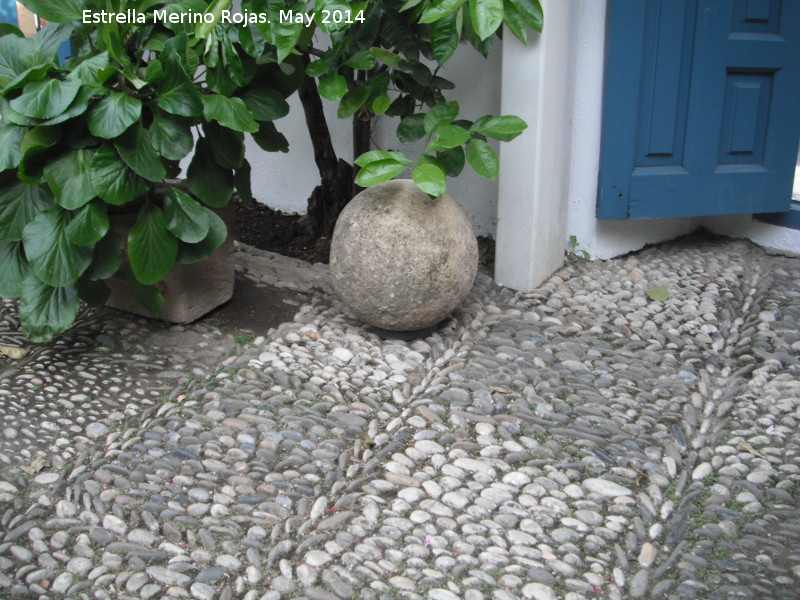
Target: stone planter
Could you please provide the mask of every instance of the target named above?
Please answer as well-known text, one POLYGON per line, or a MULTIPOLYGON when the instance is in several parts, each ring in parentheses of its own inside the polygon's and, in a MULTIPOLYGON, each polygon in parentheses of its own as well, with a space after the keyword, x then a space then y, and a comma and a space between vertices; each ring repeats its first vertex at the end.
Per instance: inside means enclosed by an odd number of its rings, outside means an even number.
POLYGON ((435 326, 451 313, 466 297, 472 286, 477 271, 478 257, 477 242, 469 219, 461 207, 448 195, 433 200, 410 180, 394 180, 368 189, 357 195, 343 210, 338 220, 332 237, 330 263, 333 287, 344 303, 364 322, 386 330, 400 332, 421 330, 435 326))
MULTIPOLYGON (((193 322, 232 298, 235 277, 234 262, 233 232, 235 224, 235 207, 230 203, 220 208, 214 210, 225 223, 229 233, 227 240, 207 258, 199 262, 191 264, 175 264, 165 277, 157 286, 165 298, 162 306, 163 320, 174 323, 183 324, 193 322)), ((125 276, 119 273, 106 281, 111 290, 111 294, 106 304, 110 307, 149 317, 155 316, 134 299, 130 289, 130 285, 125 276)), ((126 241, 128 233, 135 223, 136 213, 110 215, 112 226, 126 241)))

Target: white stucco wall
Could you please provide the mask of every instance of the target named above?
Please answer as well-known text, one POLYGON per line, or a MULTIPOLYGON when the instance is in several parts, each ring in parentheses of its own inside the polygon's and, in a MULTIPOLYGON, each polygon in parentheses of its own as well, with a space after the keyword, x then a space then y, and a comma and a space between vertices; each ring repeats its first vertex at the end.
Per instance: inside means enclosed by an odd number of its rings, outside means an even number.
POLYGON ((577 31, 572 3, 561 0, 542 0, 546 23, 542 35, 532 35, 525 46, 508 33, 503 50, 503 92, 501 106, 504 114, 518 114, 530 125, 517 139, 502 145, 495 269, 495 277, 502 285, 521 290, 533 289, 563 263, 571 146, 570 125, 577 31))
POLYGON ((703 225, 708 228, 711 232, 736 238, 746 238, 767 249, 780 253, 800 255, 800 230, 772 225, 753 219, 751 215, 734 215, 732 216, 709 217, 703 220, 703 225))
MULTIPOLYGON (((319 180, 300 102, 294 95, 290 102, 290 114, 274 123, 278 130, 286 136, 290 145, 290 153, 269 153, 261 151, 255 143, 249 140, 247 150, 253 170, 252 176, 253 192, 257 200, 284 212, 305 213, 307 199, 319 180)), ((457 100, 461 106, 460 118, 475 119, 486 114, 500 114, 500 43, 496 40, 497 46, 488 61, 468 45, 462 45, 440 74, 456 84, 456 89, 445 93, 448 100, 457 100)), ((480 177, 467 165, 459 177, 448 180, 448 191, 461 205, 470 217, 477 235, 495 236, 496 230, 497 196, 497 182, 488 181, 480 177)), ((327 118, 337 153, 342 158, 352 162, 352 135, 350 119, 341 120, 336 117, 337 104, 324 100, 327 118)), ((373 144, 380 149, 402 149, 394 134, 399 118, 380 116, 373 133, 373 144)), ((413 157, 418 154, 421 148, 403 147, 403 151, 413 157)))

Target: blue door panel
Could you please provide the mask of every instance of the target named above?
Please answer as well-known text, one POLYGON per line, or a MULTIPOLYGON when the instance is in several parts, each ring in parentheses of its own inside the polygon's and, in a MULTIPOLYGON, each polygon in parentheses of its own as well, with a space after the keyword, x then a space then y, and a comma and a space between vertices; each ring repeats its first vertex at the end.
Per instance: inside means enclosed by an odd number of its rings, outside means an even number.
POLYGON ((645 22, 647 26, 642 58, 643 64, 640 86, 641 97, 637 146, 636 166, 682 165, 688 95, 692 38, 694 17, 692 7, 685 3, 677 5, 665 2, 646 4, 645 22), (660 27, 652 27, 657 22, 660 27))
POLYGON ((17 26, 18 21, 16 4, 15 0, 0 0, 0 23, 10 23, 17 26))
POLYGON ((609 0, 608 35, 600 173, 597 214, 600 219, 652 218, 784 211, 789 208, 800 129, 800 3, 796 0, 609 0))

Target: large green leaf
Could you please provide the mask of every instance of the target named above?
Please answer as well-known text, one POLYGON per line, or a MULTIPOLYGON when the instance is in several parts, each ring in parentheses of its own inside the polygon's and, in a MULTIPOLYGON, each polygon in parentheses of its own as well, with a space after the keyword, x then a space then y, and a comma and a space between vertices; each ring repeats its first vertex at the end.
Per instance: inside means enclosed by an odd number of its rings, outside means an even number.
POLYGON ((371 50, 363 50, 350 57, 345 63, 348 66, 354 69, 368 71, 374 68, 376 64, 376 59, 371 50))
POLYGON ((136 301, 153 315, 160 318, 164 316, 161 307, 164 301, 163 295, 156 285, 145 285, 138 281, 130 269, 126 269, 125 273, 130 285, 132 295, 136 301))
POLYGON ((18 36, 13 33, 0 37, 0 89, 5 88, 4 92, 19 88, 30 82, 42 80, 51 68, 57 68, 57 51, 59 46, 70 37, 73 27, 52 23, 47 25, 34 36, 27 38, 18 36))
POLYGON ((463 4, 465 0, 437 0, 427 7, 423 12, 419 22, 422 23, 433 23, 453 13, 463 4))
POLYGON ((142 107, 142 102, 128 93, 120 92, 114 92, 93 106, 89 113, 88 125, 91 133, 98 137, 108 139, 116 138, 141 119, 142 107))
POLYGON ((26 130, 20 145, 20 149, 24 155, 52 147, 61 138, 59 128, 44 127, 40 126, 26 130))
POLYGON ((320 78, 318 86, 319 94, 324 98, 333 101, 339 101, 347 92, 347 81, 340 73, 334 73, 333 74, 326 76, 320 78))
POLYGON ((233 94, 239 86, 234 82, 230 76, 230 72, 221 62, 212 68, 207 66, 206 77, 206 82, 208 89, 224 96, 229 96, 233 94))
POLYGON ((470 132, 457 125, 450 124, 440 126, 435 130, 436 136, 426 147, 426 151, 443 151, 460 146, 469 140, 471 136, 470 132))
POLYGON ((510 115, 508 116, 485 116, 477 120, 469 130, 473 132, 502 141, 510 141, 515 138, 527 128, 525 121, 518 117, 510 115))
POLYGON ((37 214, 51 206, 52 201, 44 187, 21 182, 9 175, 0 176, 0 238, 9 241, 21 241, 24 228, 37 214))
POLYGON ((55 79, 32 82, 25 86, 22 94, 10 102, 11 108, 28 117, 40 119, 50 119, 57 116, 66 110, 75 98, 82 84, 80 81, 72 80, 62 81, 55 79))
POLYGON ((22 153, 20 146, 23 136, 25 130, 15 125, 0 123, 0 172, 10 169, 16 168, 22 158, 22 153))
POLYGON ((110 60, 108 52, 103 52, 97 55, 88 57, 79 64, 67 75, 67 79, 76 79, 88 84, 102 85, 108 78, 114 74, 115 70, 109 67, 110 60))
POLYGON ((246 205, 251 205, 255 202, 252 194, 251 179, 251 165, 246 159, 242 161, 241 166, 234 171, 234 186, 239 197, 246 205))
POLYGON ((277 131, 275 125, 271 122, 261 122, 258 131, 252 134, 254 141, 264 150, 270 152, 288 152, 289 148, 289 144, 284 135, 277 131))
POLYGON ((446 174, 451 177, 456 177, 461 173, 465 165, 466 157, 463 147, 456 147, 449 150, 436 152, 436 155, 444 169, 446 174))
POLYGON ((393 68, 399 68, 405 61, 402 57, 388 50, 382 48, 372 47, 372 52, 375 57, 387 66, 393 68))
POLYGON ((184 264, 191 264, 207 258, 218 247, 225 241, 228 235, 227 227, 222 219, 213 212, 209 212, 209 229, 205 238, 197 243, 189 244, 180 242, 177 262, 184 264))
POLYGON ((207 140, 201 138, 197 144, 193 158, 187 172, 187 184, 191 192, 209 206, 222 206, 230 200, 234 189, 232 171, 219 166, 214 158, 214 154, 207 140))
POLYGON ((440 197, 445 193, 446 187, 446 177, 444 169, 440 162, 436 159, 427 155, 421 156, 412 172, 412 179, 421 190, 427 194, 434 197, 440 197))
POLYGON ((371 94, 371 89, 366 85, 352 87, 345 95, 340 102, 337 112, 338 118, 346 118, 354 114, 364 105, 371 94))
POLYGON ((207 140, 214 155, 215 161, 224 168, 236 169, 240 167, 244 158, 244 134, 221 126, 214 122, 209 122, 204 124, 203 128, 207 140))
POLYGON ((164 214, 167 220, 167 229, 176 237, 185 243, 197 243, 206 237, 209 227, 209 215, 211 211, 202 206, 190 196, 181 190, 173 186, 167 186, 164 204, 164 214))
POLYGON ((230 128, 236 131, 247 132, 254 132, 258 130, 259 126, 254 119, 253 115, 245 103, 241 98, 229 98, 219 94, 211 94, 202 97, 203 109, 204 118, 208 121, 214 120, 224 127, 230 128))
POLYGON ((197 90, 184 70, 177 55, 173 53, 169 53, 161 59, 164 70, 164 76, 158 87, 156 98, 156 104, 162 109, 169 113, 182 116, 191 117, 198 116, 203 113, 203 103, 201 94, 197 90))
POLYGON ((55 145, 60 139, 60 129, 56 127, 39 127, 27 129, 23 136, 20 146, 23 156, 18 166, 17 175, 21 180, 31 184, 38 184, 42 182, 43 170, 49 159, 49 149, 55 145))
POLYGON ((83 85, 75 98, 66 110, 57 116, 42 123, 42 125, 51 126, 59 124, 79 116, 86 112, 89 106, 90 100, 99 94, 101 90, 89 86, 83 85))
POLYGON ((469 0, 470 14, 472 25, 480 40, 485 40, 494 34, 497 29, 502 25, 504 12, 503 9, 503 0, 469 0))
POLYGON ((125 163, 136 173, 149 181, 156 182, 163 180, 166 176, 166 170, 159 155, 151 144, 149 131, 138 126, 132 128, 114 142, 114 146, 125 163))
MULTIPOLYGON (((277 62, 282 62, 289 57, 303 34, 305 27, 302 22, 296 22, 292 19, 282 19, 279 12, 287 8, 284 2, 269 1, 267 5, 268 23, 257 25, 258 29, 269 43, 277 49, 277 62)), ((300 8, 299 2, 293 8, 300 8)))
POLYGON ((539 0, 507 0, 507 3, 513 5, 518 12, 525 24, 533 30, 541 32, 543 28, 543 11, 539 0))
POLYGON ((177 242, 175 237, 168 231, 166 218, 161 210, 148 200, 139 212, 136 223, 129 233, 128 238, 128 256, 131 268, 138 281, 146 285, 152 285, 160 281, 167 273, 174 264, 177 253, 177 242))
POLYGON ((23 230, 23 241, 26 255, 37 278, 45 284, 58 287, 74 284, 91 263, 92 257, 92 248, 74 245, 70 240, 66 231, 69 221, 69 212, 57 206, 39 213, 23 230))
POLYGON ((346 0, 314 0, 314 10, 313 14, 315 23, 320 29, 326 33, 338 32, 351 26, 345 22, 336 22, 335 15, 337 12, 344 16, 348 11, 351 12, 351 18, 356 16, 353 10, 346 0))
POLYGON ((409 164, 412 161, 400 152, 394 151, 373 150, 364 153, 357 157, 353 164, 363 167, 370 163, 385 160, 390 160, 405 165, 409 164))
POLYGON ((461 12, 460 10, 434 22, 431 26, 431 47, 434 57, 439 65, 444 65, 451 57, 460 43, 462 23, 461 12))
POLYGON ((425 134, 424 116, 420 114, 414 114, 402 119, 397 128, 396 132, 399 140, 404 143, 412 143, 422 138, 425 134))
POLYGON ((99 201, 95 201, 84 206, 72 220, 67 227, 66 232, 69 240, 74 244, 80 246, 84 246, 94 244, 100 241, 106 234, 110 228, 110 224, 105 204, 99 201))
POLYGON ((523 44, 527 44, 528 39, 527 34, 527 26, 525 20, 518 10, 516 3, 511 0, 503 0, 504 12, 504 23, 523 44))
POLYGON ((360 169, 355 179, 356 184, 362 187, 367 187, 379 184, 389 180, 400 174, 406 169, 406 165, 393 159, 382 159, 367 164, 360 169))
POLYGON ((84 274, 84 277, 92 281, 107 279, 113 275, 119 270, 121 263, 121 254, 124 244, 122 236, 112 229, 96 243, 92 262, 90 266, 84 274))
POLYGON ((108 203, 116 205, 122 205, 132 201, 147 192, 149 187, 146 181, 129 168, 127 164, 121 159, 114 148, 109 145, 104 145, 97 151, 92 159, 90 169, 90 178, 99 196, 108 203))
POLYGON ((58 158, 49 162, 44 169, 44 174, 47 181, 56 198, 57 203, 67 209, 77 209, 84 205, 97 195, 90 174, 90 167, 94 151, 90 149, 82 149, 69 151, 58 158))
POLYGON ((423 120, 424 128, 424 132, 428 134, 432 133, 435 129, 441 125, 450 123, 457 117, 459 110, 459 104, 453 100, 436 106, 426 113, 423 120))
POLYGON ((49 342, 53 337, 69 328, 74 322, 77 316, 80 304, 76 286, 52 287, 40 281, 31 275, 23 283, 21 292, 20 313, 23 332, 33 342, 49 342))
POLYGON ((150 141, 154 149, 165 158, 169 160, 179 160, 185 157, 192 149, 194 145, 194 140, 191 130, 191 122, 186 118, 173 115, 156 108, 153 112, 153 121, 150 127, 150 141))
POLYGON ((372 103, 371 108, 372 112, 376 114, 384 114, 389 108, 391 104, 391 99, 388 94, 381 94, 374 99, 372 103))
POLYGON ((462 39, 465 40, 475 48, 480 53, 485 57, 488 57, 493 44, 494 36, 490 36, 485 39, 481 39, 476 32, 472 22, 471 11, 466 10, 462 12, 464 22, 463 27, 462 39))
POLYGON ((220 21, 222 17, 222 12, 227 10, 231 7, 232 0, 214 0, 205 11, 204 16, 207 16, 197 24, 196 31, 196 37, 202 39, 209 35, 214 29, 220 21))
POLYGON ((28 117, 12 109, 8 100, 0 96, 0 121, 1 121, 7 124, 12 124, 25 127, 35 126, 42 121, 28 117))
POLYGON ((466 157, 468 162, 477 173, 484 178, 492 180, 496 178, 499 172, 499 161, 496 154, 487 142, 477 139, 472 139, 469 143, 467 147, 466 157))
POLYGON ((84 0, 23 0, 22 3, 34 13, 47 20, 56 23, 68 23, 82 20, 82 12, 86 7, 84 0))
POLYGON ((241 93, 241 97, 251 112, 254 118, 259 121, 270 121, 278 119, 289 113, 289 105, 284 98, 282 93, 271 87, 266 83, 253 83, 241 93))
POLYGON ((306 67, 305 72, 310 77, 319 77, 325 75, 330 69, 332 65, 330 59, 322 58, 310 62, 306 67))
POLYGON ((0 270, 0 297, 7 298, 18 298, 21 293, 22 283, 29 274, 30 270, 30 266, 25 256, 21 242, 8 242, 4 240, 0 240, 0 263, 2 267, 0 270))

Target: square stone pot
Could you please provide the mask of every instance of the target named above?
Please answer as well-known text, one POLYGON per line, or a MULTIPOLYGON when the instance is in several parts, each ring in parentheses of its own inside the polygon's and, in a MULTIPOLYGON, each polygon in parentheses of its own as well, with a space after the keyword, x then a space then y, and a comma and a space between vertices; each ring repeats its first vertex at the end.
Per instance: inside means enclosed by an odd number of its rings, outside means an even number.
MULTIPOLYGON (((163 321, 179 324, 183 324, 195 321, 219 306, 230 300, 233 294, 235 276, 234 261, 234 245, 235 207, 230 203, 220 208, 212 209, 225 223, 229 233, 227 238, 208 258, 193 264, 175 264, 162 281, 156 285, 165 298, 162 305, 163 321)), ((123 274, 118 273, 106 282, 112 291, 106 305, 118 309, 152 318, 157 318, 134 299, 129 283, 123 274)), ((136 213, 135 214, 110 215, 112 226, 126 241, 130 229, 135 225, 136 213)))

